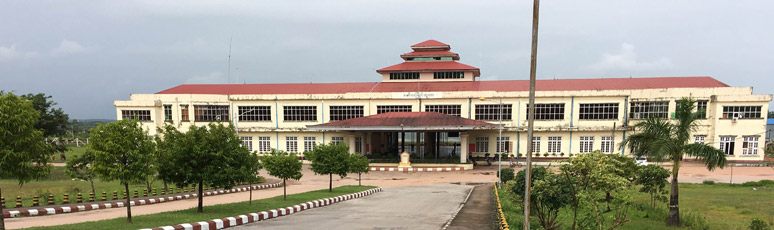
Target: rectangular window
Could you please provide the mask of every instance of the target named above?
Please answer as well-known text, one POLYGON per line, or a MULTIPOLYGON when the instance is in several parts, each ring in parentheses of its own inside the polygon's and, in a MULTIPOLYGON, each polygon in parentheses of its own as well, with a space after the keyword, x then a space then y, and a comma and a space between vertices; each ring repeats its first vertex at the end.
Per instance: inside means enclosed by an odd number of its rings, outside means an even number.
POLYGON ((305 136, 304 139, 304 152, 311 152, 316 144, 316 138, 312 136, 305 136))
POLYGON ((704 144, 706 139, 706 135, 696 135, 694 136, 695 142, 695 143, 700 144, 704 144))
POLYGON ((630 105, 631 112, 630 113, 630 118, 635 119, 645 119, 653 117, 660 118, 668 118, 669 101, 645 101, 641 102, 631 102, 630 105))
POLYGON ((736 136, 720 136, 720 147, 719 149, 728 155, 734 155, 735 137, 736 136))
POLYGON ((498 153, 509 153, 510 151, 510 143, 509 138, 508 136, 505 136, 501 137, 497 137, 497 149, 496 149, 498 153))
POLYGON ((129 120, 136 119, 139 121, 152 121, 151 117, 150 110, 122 110, 122 118, 125 120, 129 120))
POLYGON ((699 115, 698 117, 702 119, 706 119, 707 117, 707 112, 708 100, 698 100, 697 103, 697 111, 699 115))
POLYGON ((512 104, 502 104, 502 109, 499 104, 481 104, 475 106, 475 120, 484 120, 495 121, 500 120, 500 114, 502 114, 502 120, 512 120, 512 104))
MULTIPOLYGON (((563 103, 550 103, 548 104, 536 104, 534 112, 535 114, 535 120, 564 120, 565 104, 563 103)), ((529 119, 529 105, 527 105, 527 119, 529 119)))
POLYGON ((355 152, 358 153, 362 153, 362 137, 358 136, 356 136, 355 139, 355 152))
POLYGON ((561 152, 561 144, 562 137, 560 136, 552 136, 548 137, 548 153, 557 153, 561 152))
POLYGON ((252 151, 253 150, 252 145, 252 137, 250 136, 242 136, 241 139, 241 145, 246 148, 250 151, 252 151))
POLYGON ((409 72, 405 73, 390 73, 390 80, 404 80, 415 79, 419 79, 420 75, 418 72, 409 72))
POLYGON ((476 137, 475 152, 480 153, 486 153, 490 150, 488 150, 489 144, 489 137, 476 137))
POLYGON ((594 136, 581 136, 580 139, 580 152, 583 153, 588 153, 593 151, 594 136))
POLYGON ((428 112, 436 112, 443 113, 448 115, 457 116, 461 116, 461 105, 426 105, 425 107, 425 111, 428 112))
POLYGON ((284 116, 283 115, 284 121, 317 121, 317 115, 316 106, 283 106, 284 116))
POLYGON ((181 121, 189 121, 189 106, 187 105, 180 105, 181 111, 181 121))
POLYGON ((286 148, 287 152, 292 153, 297 153, 298 151, 298 138, 294 136, 287 136, 286 139, 286 148))
POLYGON ((238 106, 239 121, 271 121, 271 106, 238 106))
POLYGON ((593 103, 591 104, 580 104, 579 113, 579 120, 614 120, 618 119, 619 103, 593 103))
POLYGON ((723 106, 723 111, 722 118, 761 118, 761 114, 762 106, 723 106))
POLYGON ((541 138, 538 136, 533 136, 532 145, 532 153, 540 153, 540 146, 541 138))
POLYGON ((194 105, 194 111, 195 115, 194 117, 195 121, 229 121, 229 106, 225 105, 194 105))
POLYGON ((330 114, 329 121, 335 121, 351 119, 352 118, 363 117, 364 113, 364 106, 329 106, 330 114))
POLYGON ((168 122, 172 121, 172 105, 163 105, 164 113, 164 121, 168 122))
POLYGON ((434 79, 463 79, 464 77, 464 72, 434 72, 434 79))
POLYGON ((335 136, 331 137, 331 144, 336 145, 343 143, 344 143, 344 137, 342 136, 335 136))
POLYGON ((758 155, 758 141, 759 137, 757 136, 744 136, 743 139, 743 150, 742 155, 758 155))
POLYGON ((613 148, 613 140, 612 136, 601 136, 601 151, 604 153, 611 153, 613 148))
POLYGON ((271 151, 270 140, 271 142, 271 137, 269 136, 259 136, 258 139, 258 151, 261 152, 269 152, 271 151))
POLYGON ((411 112, 412 110, 412 105, 377 105, 377 114, 392 112, 411 112))

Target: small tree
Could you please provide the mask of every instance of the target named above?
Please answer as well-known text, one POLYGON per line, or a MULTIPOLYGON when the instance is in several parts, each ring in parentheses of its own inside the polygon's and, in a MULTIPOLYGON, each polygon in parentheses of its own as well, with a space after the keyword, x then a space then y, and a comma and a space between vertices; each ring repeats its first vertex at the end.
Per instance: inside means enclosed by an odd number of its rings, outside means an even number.
POLYGON ((328 174, 329 176, 329 192, 332 192, 332 175, 336 174, 343 178, 347 175, 349 168, 349 155, 348 151, 349 147, 345 144, 324 144, 322 145, 318 145, 314 147, 313 151, 305 153, 306 158, 311 161, 311 170, 317 174, 323 175, 328 174))
POLYGON ((250 153, 245 147, 241 146, 241 140, 236 134, 234 127, 211 123, 205 127, 191 126, 188 132, 182 133, 170 125, 159 130, 164 138, 157 138, 160 148, 163 153, 158 155, 165 159, 161 162, 160 175, 161 179, 181 186, 185 186, 193 184, 198 185, 198 207, 197 212, 203 212, 203 186, 230 188, 242 182, 253 181, 261 167, 257 155, 250 153))
POLYGON ((370 168, 369 166, 370 162, 365 156, 363 156, 355 154, 350 154, 349 163, 349 172, 352 173, 357 173, 358 175, 358 185, 362 187, 361 178, 362 173, 368 173, 370 168))
POLYGON ((556 220, 558 216, 560 209, 570 204, 573 200, 571 189, 571 185, 560 175, 552 174, 548 174, 544 179, 535 181, 531 193, 530 192, 532 206, 536 215, 544 228, 548 230, 559 229, 560 225, 556 220))
MULTIPOLYGON (((6 94, 0 90, 0 178, 11 178, 17 180, 20 186, 29 181, 34 179, 38 179, 44 176, 48 173, 50 168, 47 164, 49 159, 48 156, 51 149, 45 145, 42 131, 35 128, 37 122, 40 115, 32 106, 32 103, 11 93, 6 94)), ((3 214, 4 207, 0 206, 0 230, 5 230, 3 214)), ((2 196, 2 191, 0 188, 0 196, 2 196)))
POLYGON ((86 180, 90 182, 91 190, 93 194, 96 194, 94 184, 94 178, 95 174, 93 168, 94 161, 95 155, 93 151, 87 149, 85 153, 72 157, 66 162, 66 173, 71 177, 77 179, 86 180))
POLYGON ((262 162, 269 175, 274 176, 283 180, 283 197, 286 201, 286 180, 288 179, 299 180, 303 176, 301 172, 302 168, 302 163, 299 158, 295 153, 290 154, 286 152, 282 151, 277 151, 276 149, 272 149, 271 153, 263 158, 262 162))
POLYGON ((667 179, 669 178, 670 172, 666 169, 660 166, 654 165, 649 165, 645 166, 640 166, 637 172, 638 176, 634 183, 642 186, 638 191, 650 194, 651 202, 651 206, 655 208, 655 202, 660 201, 664 202, 667 198, 668 191, 666 187, 668 183, 667 179))
MULTIPOLYGON (((148 166, 152 159, 152 155, 155 150, 155 145, 145 130, 143 130, 141 123, 136 120, 121 120, 113 122, 99 125, 91 131, 91 142, 87 145, 89 149, 93 150, 95 155, 93 168, 94 172, 102 178, 108 181, 118 180, 124 186, 126 194, 130 194, 129 187, 129 183, 136 183, 144 181, 148 175, 148 166)), ((127 210, 127 222, 132 223, 130 196, 127 196, 125 205, 127 210)))

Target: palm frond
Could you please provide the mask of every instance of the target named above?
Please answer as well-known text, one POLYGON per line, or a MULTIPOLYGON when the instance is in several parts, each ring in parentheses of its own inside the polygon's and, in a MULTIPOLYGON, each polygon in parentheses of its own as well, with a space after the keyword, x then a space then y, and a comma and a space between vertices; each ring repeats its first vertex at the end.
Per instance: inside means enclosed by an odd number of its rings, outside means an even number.
POLYGON ((723 168, 726 164, 726 154, 722 151, 718 149, 708 145, 701 143, 695 143, 686 145, 685 144, 684 150, 686 154, 691 156, 695 156, 703 160, 708 170, 714 170, 715 167, 723 168))

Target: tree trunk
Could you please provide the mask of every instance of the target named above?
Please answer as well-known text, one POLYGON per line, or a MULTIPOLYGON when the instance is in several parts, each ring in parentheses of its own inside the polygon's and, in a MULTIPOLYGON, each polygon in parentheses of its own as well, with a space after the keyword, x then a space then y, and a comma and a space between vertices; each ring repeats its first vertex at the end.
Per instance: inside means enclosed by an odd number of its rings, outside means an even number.
POLYGON ((358 173, 358 180, 359 186, 362 186, 361 181, 361 174, 363 173, 358 173))
POLYGON ((287 196, 286 189, 286 179, 283 179, 283 197, 285 201, 286 199, 286 194, 287 196))
MULTIPOLYGON (((3 209, 6 208, 2 205, 0 205, 0 230, 5 230, 4 219, 3 213, 3 209)), ((0 198, 2 195, 2 191, 0 188, 0 198)))
POLYGON ((249 183, 248 188, 250 193, 249 198, 249 204, 252 204, 252 190, 253 192, 252 186, 253 188, 252 183, 252 179, 249 183))
POLYGON ((131 208, 130 197, 132 197, 128 194, 130 194, 128 183, 127 181, 125 184, 124 182, 125 190, 126 194, 127 194, 126 198, 126 202, 125 204, 127 211, 127 223, 132 223, 132 219, 131 208))
POLYGON ((202 213, 203 211, 203 196, 202 198, 203 190, 203 181, 200 180, 199 184, 198 193, 198 207, 197 211, 198 213, 202 213))
POLYGON ((332 173, 330 173, 329 176, 329 192, 332 192, 332 173))
POLYGON ((673 161, 672 177, 671 184, 671 189, 669 205, 669 210, 666 222, 667 226, 679 226, 681 225, 679 213, 679 199, 678 187, 679 189, 678 180, 678 174, 681 161, 673 161))
POLYGON ((89 179, 91 186, 92 194, 95 194, 96 197, 95 187, 94 186, 93 180, 93 176, 90 176, 89 179))
POLYGON ((168 186, 166 181, 165 180, 163 181, 164 191, 168 191, 168 186))

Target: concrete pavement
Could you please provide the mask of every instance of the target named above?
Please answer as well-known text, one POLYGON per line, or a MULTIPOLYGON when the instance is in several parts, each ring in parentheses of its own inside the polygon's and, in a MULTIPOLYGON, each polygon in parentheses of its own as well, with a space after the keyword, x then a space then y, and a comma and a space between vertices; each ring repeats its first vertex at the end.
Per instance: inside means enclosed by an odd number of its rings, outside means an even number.
POLYGON ((333 205, 301 212, 291 215, 254 223, 233 228, 242 230, 249 229, 441 229, 457 211, 459 207, 473 186, 448 184, 382 188, 382 192, 367 197, 356 199, 333 205))

